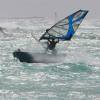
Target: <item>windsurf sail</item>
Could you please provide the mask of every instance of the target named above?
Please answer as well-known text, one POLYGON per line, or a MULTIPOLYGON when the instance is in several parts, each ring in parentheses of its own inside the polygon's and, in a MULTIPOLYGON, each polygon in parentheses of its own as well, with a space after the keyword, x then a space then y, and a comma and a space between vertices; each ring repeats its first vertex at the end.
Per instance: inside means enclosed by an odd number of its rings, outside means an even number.
POLYGON ((71 40, 71 39, 81 23, 83 19, 84 19, 88 12, 87 10, 80 10, 72 14, 67 17, 66 17, 58 22, 53 26, 49 29, 47 29, 45 33, 40 37, 40 40, 44 40, 45 38, 45 40, 52 39, 58 39, 64 41, 71 40))

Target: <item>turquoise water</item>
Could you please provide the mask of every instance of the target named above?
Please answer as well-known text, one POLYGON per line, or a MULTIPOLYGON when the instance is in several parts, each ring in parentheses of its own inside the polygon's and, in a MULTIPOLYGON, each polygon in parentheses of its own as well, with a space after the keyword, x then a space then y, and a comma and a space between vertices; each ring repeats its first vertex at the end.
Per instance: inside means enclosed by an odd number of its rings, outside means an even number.
POLYGON ((62 43, 62 41, 58 46, 57 44, 57 49, 59 54, 63 54, 63 53, 67 55, 64 59, 64 61, 59 63, 60 64, 52 64, 54 63, 46 64, 42 63, 38 64, 32 64, 22 63, 12 57, 12 52, 17 49, 20 48, 24 51, 30 51, 34 53, 39 53, 44 51, 41 45, 36 42, 32 37, 30 33, 34 34, 38 39, 45 30, 45 29, 53 25, 54 24, 52 20, 41 18, 35 18, 33 19, 4 19, 0 20, 0 26, 4 28, 0 33, 0 87, 0 100, 100 100, 100 39, 99 41, 100 36, 99 31, 100 33, 100 20, 85 20, 82 24, 77 32, 71 42, 66 43, 66 42, 62 43))

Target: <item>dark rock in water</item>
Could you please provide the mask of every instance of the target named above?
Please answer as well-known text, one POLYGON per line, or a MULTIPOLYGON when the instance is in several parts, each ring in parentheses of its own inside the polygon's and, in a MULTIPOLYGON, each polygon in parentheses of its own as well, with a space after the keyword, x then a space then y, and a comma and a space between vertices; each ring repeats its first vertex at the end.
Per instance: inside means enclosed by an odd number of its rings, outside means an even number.
POLYGON ((19 59, 21 63, 22 62, 33 63, 34 60, 32 59, 34 59, 32 55, 27 52, 23 52, 18 49, 18 50, 13 52, 13 56, 19 59))
POLYGON ((18 58, 20 62, 33 63, 59 63, 64 61, 65 55, 64 53, 64 55, 60 54, 59 55, 57 54, 58 55, 44 53, 34 53, 24 52, 19 49, 13 52, 13 56, 17 58, 17 60, 18 58))

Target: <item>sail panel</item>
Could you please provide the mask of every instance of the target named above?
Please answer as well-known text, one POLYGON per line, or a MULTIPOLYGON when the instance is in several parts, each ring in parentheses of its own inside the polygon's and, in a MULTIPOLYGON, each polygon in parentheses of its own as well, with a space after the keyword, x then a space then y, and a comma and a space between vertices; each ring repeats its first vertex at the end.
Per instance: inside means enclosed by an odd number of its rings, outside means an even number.
POLYGON ((57 23, 44 33, 40 39, 40 40, 45 39, 50 39, 54 38, 57 39, 57 38, 61 40, 71 40, 72 37, 78 28, 85 16, 87 15, 88 11, 86 10, 80 10, 72 14, 67 17, 65 17, 65 18, 61 20, 57 23))

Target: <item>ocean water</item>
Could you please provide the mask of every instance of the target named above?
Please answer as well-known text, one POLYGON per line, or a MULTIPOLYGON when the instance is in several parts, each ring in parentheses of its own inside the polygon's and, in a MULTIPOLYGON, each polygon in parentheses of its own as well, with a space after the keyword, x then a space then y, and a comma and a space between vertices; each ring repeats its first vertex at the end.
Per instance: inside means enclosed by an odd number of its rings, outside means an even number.
POLYGON ((27 51, 35 53, 41 53, 45 51, 42 47, 32 36, 33 35, 38 39, 44 33, 47 28, 51 27, 54 23, 54 21, 49 19, 43 18, 33 18, 31 19, 0 19, 0 27, 2 27, 2 30, 0 30, 0 100, 100 100, 100 21, 99 19, 93 20, 84 20, 83 22, 76 33, 73 38, 70 42, 60 42, 57 46, 58 55, 59 54, 64 54, 68 55, 63 59, 63 62, 57 63, 49 63, 51 64, 43 63, 36 63, 32 64, 24 63, 19 62, 18 60, 13 58, 12 52, 17 49, 19 48, 24 51, 27 51))

